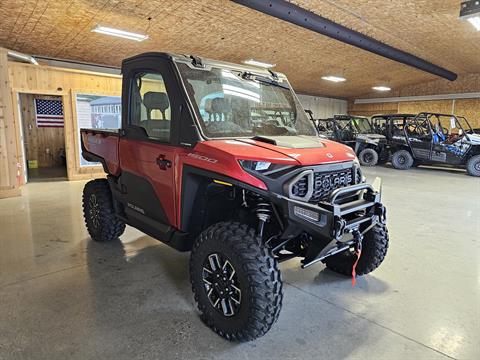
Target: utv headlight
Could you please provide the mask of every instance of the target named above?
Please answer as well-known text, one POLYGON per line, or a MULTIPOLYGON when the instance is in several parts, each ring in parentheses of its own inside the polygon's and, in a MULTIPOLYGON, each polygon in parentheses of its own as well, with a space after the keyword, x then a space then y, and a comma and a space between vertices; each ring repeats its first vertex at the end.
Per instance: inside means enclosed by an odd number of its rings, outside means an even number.
POLYGON ((286 169, 292 167, 291 165, 277 164, 269 162, 263 161, 241 160, 239 160, 240 165, 246 170, 256 172, 262 174, 270 174, 270 173, 286 169))

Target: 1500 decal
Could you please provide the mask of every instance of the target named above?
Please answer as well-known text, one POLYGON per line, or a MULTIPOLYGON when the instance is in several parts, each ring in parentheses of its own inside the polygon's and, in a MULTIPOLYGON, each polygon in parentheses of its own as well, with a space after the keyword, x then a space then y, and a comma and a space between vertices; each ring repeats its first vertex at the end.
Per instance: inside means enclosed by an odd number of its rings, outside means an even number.
POLYGON ((210 158, 208 157, 193 153, 190 153, 186 155, 189 157, 194 158, 199 160, 206 161, 210 163, 216 163, 219 161, 216 159, 210 158))

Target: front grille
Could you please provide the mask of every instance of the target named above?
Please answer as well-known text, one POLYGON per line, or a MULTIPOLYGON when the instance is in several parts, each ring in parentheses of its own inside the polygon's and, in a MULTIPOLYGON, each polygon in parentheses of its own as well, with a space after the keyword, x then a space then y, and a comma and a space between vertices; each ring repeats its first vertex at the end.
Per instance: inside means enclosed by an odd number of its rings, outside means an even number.
POLYGON ((313 177, 305 175, 296 181, 291 188, 291 194, 296 198, 304 198, 308 195, 310 183, 309 183, 310 179, 313 179, 313 191, 309 199, 304 199, 311 203, 316 203, 327 200, 332 191, 339 188, 355 184, 361 182, 361 174, 355 167, 351 168, 329 172, 314 172, 313 177))

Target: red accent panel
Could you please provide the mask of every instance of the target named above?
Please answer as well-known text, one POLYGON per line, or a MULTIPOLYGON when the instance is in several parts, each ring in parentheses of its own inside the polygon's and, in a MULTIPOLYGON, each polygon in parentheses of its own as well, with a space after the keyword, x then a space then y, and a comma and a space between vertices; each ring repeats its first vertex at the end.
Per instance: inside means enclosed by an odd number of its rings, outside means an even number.
POLYGON ((120 171, 118 155, 118 146, 119 138, 117 134, 113 135, 109 135, 104 132, 99 132, 97 133, 93 130, 86 131, 82 131, 81 134, 84 145, 87 151, 104 159, 106 163, 108 170, 109 174, 116 176, 119 175, 120 171))

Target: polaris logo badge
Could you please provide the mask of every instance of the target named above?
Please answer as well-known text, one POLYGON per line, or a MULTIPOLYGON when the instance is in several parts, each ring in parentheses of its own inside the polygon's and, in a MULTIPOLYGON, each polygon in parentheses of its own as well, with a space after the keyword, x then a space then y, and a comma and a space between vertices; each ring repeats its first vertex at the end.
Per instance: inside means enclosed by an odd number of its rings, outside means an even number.
POLYGON ((186 156, 193 158, 203 161, 204 161, 215 164, 216 163, 219 161, 217 159, 209 158, 208 157, 193 153, 190 153, 186 156))
POLYGON ((132 209, 142 214, 145 214, 145 210, 133 204, 129 203, 127 203, 127 206, 132 209))

